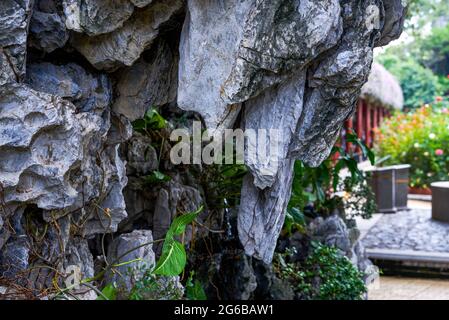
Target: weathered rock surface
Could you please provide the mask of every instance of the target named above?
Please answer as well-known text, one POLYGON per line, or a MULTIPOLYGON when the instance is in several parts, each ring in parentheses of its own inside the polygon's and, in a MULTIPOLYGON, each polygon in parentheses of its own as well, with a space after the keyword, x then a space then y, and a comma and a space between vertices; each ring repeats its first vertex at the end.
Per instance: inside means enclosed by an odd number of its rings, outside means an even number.
MULTIPOLYGON (((308 68, 307 87, 304 93, 304 100, 301 113, 295 132, 284 132, 283 138, 285 142, 290 144, 286 157, 299 159, 313 166, 317 165, 327 158, 337 138, 344 121, 353 111, 362 86, 367 81, 372 61, 372 53, 375 41, 381 39, 381 30, 374 28, 365 22, 369 19, 371 6, 383 4, 373 1, 348 3, 340 8, 338 4, 330 7, 335 8, 334 14, 342 15, 342 25, 328 30, 327 40, 336 45, 316 59, 308 68)), ((247 239, 243 234, 254 233, 247 228, 255 228, 252 223, 255 212, 240 208, 239 226, 242 243, 246 243, 247 239)), ((262 187, 268 187, 275 181, 277 172, 273 171, 270 176, 264 178, 265 184, 260 182, 260 163, 256 162, 250 166, 255 177, 254 185, 262 187)), ((275 247, 260 243, 255 246, 245 246, 248 253, 259 252, 258 256, 270 261, 275 247)), ((275 221, 282 226, 283 220, 283 211, 273 210, 270 214, 265 216, 264 222, 260 222, 260 226, 267 225, 269 221, 275 221), (271 214, 281 219, 272 218, 271 214)), ((282 107, 274 110, 270 109, 260 118, 265 119, 273 118, 273 114, 290 112, 280 103, 282 107)), ((247 193, 245 189, 251 188, 247 185, 242 188, 242 203, 251 202, 256 193, 247 193)), ((281 200, 274 196, 275 203, 289 201, 280 194, 281 200)), ((327 17, 327 13, 321 13, 320 19, 327 17)), ((280 227, 272 228, 272 232, 280 231, 280 227)), ((265 230, 265 237, 271 233, 265 230)), ((284 154, 280 152, 282 162, 284 154)), ((285 207, 279 206, 279 209, 285 210, 285 207)), ((260 193, 268 192, 261 189, 260 193)), ((316 2, 314 6, 321 7, 316 2)), ((296 72, 306 72, 297 69, 296 72)), ((270 203, 265 206, 271 207, 270 203)), ((313 49, 309 54, 314 53, 313 49)))
POLYGON ((268 263, 272 261, 273 255, 277 242, 278 237, 284 222, 286 209, 290 198, 294 160, 286 160, 280 163, 280 168, 275 182, 273 186, 264 190, 260 190, 254 185, 252 176, 248 175, 243 182, 240 209, 239 207, 238 226, 239 237, 244 247, 247 254, 268 263))
POLYGON ((136 230, 131 233, 124 234, 114 240, 108 248, 108 254, 107 259, 108 263, 119 264, 124 263, 138 259, 140 260, 114 268, 106 274, 106 283, 116 283, 121 290, 129 293, 135 284, 135 282, 141 280, 147 270, 154 268, 155 262, 155 255, 152 249, 153 236, 151 230, 136 230))
MULTIPOLYGON (((131 121, 141 117, 149 107, 159 107, 162 113, 177 104, 181 109, 201 115, 208 128, 279 129, 279 135, 269 135, 266 144, 278 146, 272 156, 254 147, 264 145, 262 141, 246 146, 245 162, 250 171, 243 184, 238 219, 238 233, 246 254, 270 264, 283 221, 290 194, 293 165, 296 158, 310 165, 317 165, 327 157, 345 119, 350 116, 371 68, 373 47, 387 43, 400 35, 405 11, 403 1, 356 0, 272 0, 118 0, 2 0, 0 6, 0 273, 9 280, 22 274, 23 286, 35 290, 53 286, 54 268, 62 272, 71 265, 79 266, 83 277, 91 277, 94 273, 92 252, 100 251, 90 247, 105 233, 117 232, 118 236, 109 249, 110 259, 129 247, 153 237, 162 239, 176 214, 197 210, 204 200, 197 186, 181 170, 159 159, 164 152, 151 147, 151 139, 135 134, 128 144, 122 144, 132 136, 131 121), (168 171, 171 181, 143 187, 144 177, 157 169, 168 171), (93 69, 115 72, 110 77, 93 69), (33 48, 27 62, 27 46, 33 48), (181 35, 176 29, 184 22, 181 35), (125 191, 128 175, 131 183, 125 191)), ((290 297, 292 292, 281 293, 283 285, 271 277, 268 268, 260 279, 256 279, 253 260, 238 249, 238 264, 228 269, 229 299, 255 297, 258 283, 273 287, 273 297, 290 297), (241 272, 244 280, 232 279, 232 272, 241 272)), ((368 268, 361 246, 354 243, 355 235, 333 217, 319 223, 316 236, 326 243, 337 245, 362 269, 368 268)), ((136 253, 152 263, 159 247, 136 253)), ((217 255, 217 269, 236 262, 231 258, 225 262, 217 255)), ((179 287, 179 279, 168 279, 161 287, 179 287)), ((185 239, 190 239, 193 228, 188 228, 185 239)), ((225 221, 223 217, 213 217, 214 221, 225 221)))
MULTIPOLYGON (((32 249, 40 251, 38 265, 49 265, 62 271, 70 264, 80 265, 81 275, 87 277, 93 276, 93 260, 85 237, 99 233, 112 232, 116 230, 119 222, 126 217, 125 204, 122 191, 127 181, 124 164, 118 154, 119 143, 128 137, 119 138, 116 132, 121 122, 110 116, 111 85, 105 76, 89 74, 77 65, 57 66, 44 63, 30 66, 27 79, 34 90, 23 84, 10 84, 2 86, 0 97, 0 147, 2 154, 0 165, 0 183, 2 187, 2 200, 3 218, 11 225, 11 219, 20 219, 23 213, 34 218, 30 221, 39 221, 40 228, 44 228, 45 245, 32 249), (71 234, 83 237, 76 240, 71 234)), ((29 238, 29 234, 16 232, 3 228, 1 232, 1 245, 12 249, 0 252, 0 260, 12 264, 12 258, 28 263, 27 251, 33 247, 29 244, 19 245, 29 238)), ((39 270, 29 275, 36 289, 51 285, 51 269, 39 270)), ((6 276, 13 278, 21 270, 2 269, 9 270, 6 276)), ((20 269, 21 264, 13 263, 20 269)), ((19 226, 26 221, 18 221, 19 226)))
POLYGON ((183 8, 183 0, 158 0, 144 9, 137 12, 119 28, 111 32, 93 37, 80 34, 74 35, 73 45, 77 50, 87 58, 92 65, 98 69, 109 71, 113 71, 122 65, 131 66, 140 56, 145 49, 149 48, 159 33, 159 28, 165 23, 169 21, 172 16, 183 8))
POLYGON ((131 16, 134 10, 134 5, 128 0, 64 0, 64 9, 67 19, 70 23, 67 24, 68 28, 80 32, 82 31, 91 36, 107 33, 111 32, 121 27, 126 20, 131 16))
POLYGON ((233 121, 240 110, 238 106, 229 106, 221 97, 222 87, 232 69, 239 44, 242 40, 244 23, 248 12, 253 1, 249 0, 240 1, 234 0, 227 1, 225 5, 219 0, 208 1, 206 5, 204 0, 189 0, 187 15, 181 37, 180 52, 178 98, 178 104, 181 109, 197 112, 201 114, 208 128, 231 127, 233 121))
POLYGON ((56 65, 44 62, 45 63, 33 63, 28 65, 26 81, 34 90, 50 93, 70 101, 76 105, 78 112, 88 112, 101 113, 107 110, 112 100, 112 91, 111 84, 107 76, 103 75, 94 75, 89 73, 82 67, 74 63, 70 63, 66 65, 56 65))
POLYGON ((25 74, 27 35, 31 15, 31 11, 33 0, 5 0, 0 2, 0 87, 6 83, 21 81, 25 74))
POLYGON ((113 106, 113 110, 118 113, 122 114, 132 121, 143 117, 148 108, 161 106, 176 100, 178 63, 178 54, 164 41, 160 41, 150 50, 148 55, 141 58, 131 67, 126 69, 119 74, 119 78, 116 88, 116 93, 117 97, 113 106))
POLYGON ((66 27, 65 18, 62 11, 58 7, 57 1, 51 0, 39 0, 35 2, 30 24, 30 45, 49 54, 58 48, 63 48, 69 38, 69 33, 66 27))

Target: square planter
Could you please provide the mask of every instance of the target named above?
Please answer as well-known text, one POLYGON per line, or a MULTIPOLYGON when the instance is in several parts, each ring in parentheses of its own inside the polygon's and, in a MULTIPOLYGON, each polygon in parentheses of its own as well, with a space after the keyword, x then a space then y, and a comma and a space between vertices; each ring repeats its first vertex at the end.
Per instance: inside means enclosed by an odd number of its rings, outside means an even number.
POLYGON ((371 185, 376 197, 376 201, 379 213, 394 213, 401 210, 407 210, 409 176, 410 165, 396 165, 398 166, 382 167, 369 170, 367 171, 372 173, 371 181, 371 185))
POLYGON ((444 181, 442 182, 436 182, 431 184, 432 196, 432 219, 444 222, 449 222, 449 181, 444 181))

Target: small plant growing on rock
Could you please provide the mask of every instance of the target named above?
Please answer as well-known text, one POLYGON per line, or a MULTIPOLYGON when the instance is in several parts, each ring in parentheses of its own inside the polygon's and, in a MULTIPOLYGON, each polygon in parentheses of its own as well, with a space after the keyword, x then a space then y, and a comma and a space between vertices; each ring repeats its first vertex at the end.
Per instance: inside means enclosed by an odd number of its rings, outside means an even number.
POLYGON ((301 262, 291 262, 296 253, 294 249, 287 249, 285 253, 281 254, 277 254, 274 264, 275 270, 280 277, 293 285, 296 294, 300 299, 311 300, 358 300, 363 299, 366 289, 363 279, 363 273, 359 272, 349 259, 340 253, 338 249, 315 242, 311 242, 311 253, 301 262))

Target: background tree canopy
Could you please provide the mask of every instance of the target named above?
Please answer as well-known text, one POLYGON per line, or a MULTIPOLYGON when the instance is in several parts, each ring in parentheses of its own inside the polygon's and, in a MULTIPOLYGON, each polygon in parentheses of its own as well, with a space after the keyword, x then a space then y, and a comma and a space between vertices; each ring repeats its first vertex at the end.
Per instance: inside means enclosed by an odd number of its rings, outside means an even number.
POLYGON ((445 0, 411 0, 409 8, 409 17, 406 23, 406 32, 413 41, 403 41, 390 46, 376 59, 400 80, 404 93, 406 108, 413 109, 427 103, 431 103, 439 96, 446 96, 449 92, 449 26, 446 21, 449 16, 449 2, 445 0))

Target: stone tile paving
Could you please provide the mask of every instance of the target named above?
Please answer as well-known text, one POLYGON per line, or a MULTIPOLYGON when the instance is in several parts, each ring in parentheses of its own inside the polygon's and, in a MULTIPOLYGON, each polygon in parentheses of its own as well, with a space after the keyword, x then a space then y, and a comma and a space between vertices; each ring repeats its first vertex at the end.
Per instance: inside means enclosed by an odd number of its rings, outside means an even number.
POLYGON ((420 279, 412 278, 390 277, 381 277, 378 286, 369 289, 368 296, 368 300, 449 300, 449 280, 433 279, 420 279))
POLYGON ((378 220, 376 224, 369 229, 362 240, 366 248, 376 249, 413 250, 417 251, 438 252, 445 252, 449 253, 449 223, 445 223, 437 221, 431 219, 431 209, 415 208, 410 211, 404 211, 394 214, 388 215, 384 215, 378 220))

